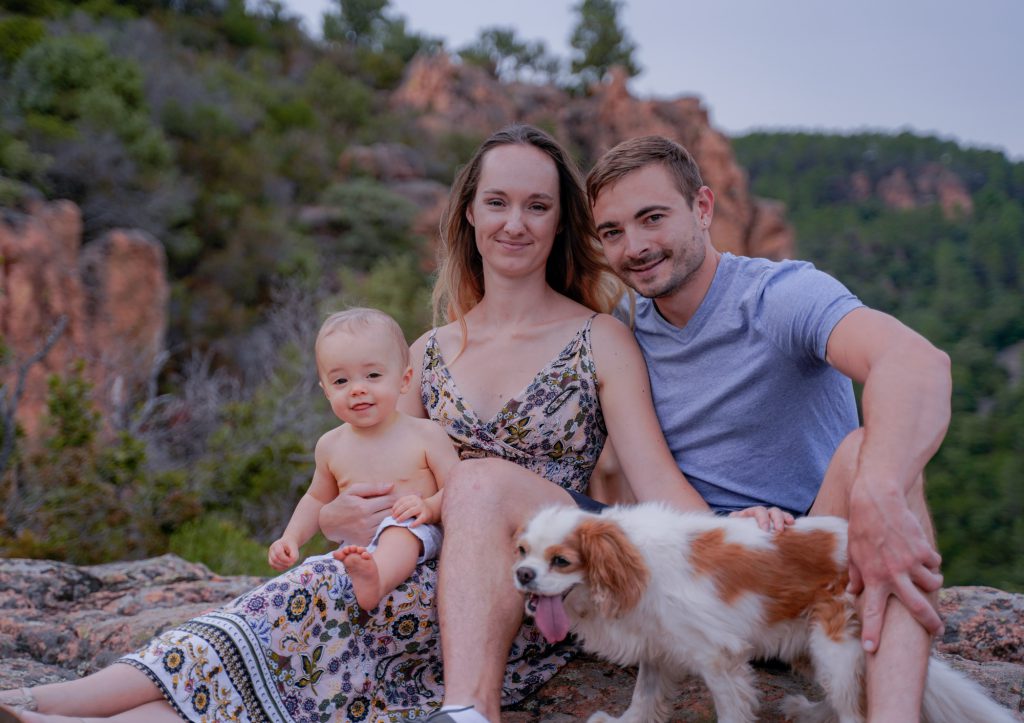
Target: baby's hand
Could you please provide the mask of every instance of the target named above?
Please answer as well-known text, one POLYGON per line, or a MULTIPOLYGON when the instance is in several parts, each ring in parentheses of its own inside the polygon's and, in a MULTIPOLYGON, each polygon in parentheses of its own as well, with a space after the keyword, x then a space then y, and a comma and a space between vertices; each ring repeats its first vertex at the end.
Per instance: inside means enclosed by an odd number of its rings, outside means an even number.
POLYGON ((411 518, 416 518, 409 526, 414 527, 424 524, 437 522, 432 517, 431 511, 420 496, 416 495, 407 495, 397 499, 392 508, 392 515, 396 521, 401 522, 411 518))
POLYGON ((270 546, 268 556, 268 562, 273 569, 280 571, 286 570, 294 565, 298 558, 298 546, 288 539, 282 538, 276 541, 270 546))

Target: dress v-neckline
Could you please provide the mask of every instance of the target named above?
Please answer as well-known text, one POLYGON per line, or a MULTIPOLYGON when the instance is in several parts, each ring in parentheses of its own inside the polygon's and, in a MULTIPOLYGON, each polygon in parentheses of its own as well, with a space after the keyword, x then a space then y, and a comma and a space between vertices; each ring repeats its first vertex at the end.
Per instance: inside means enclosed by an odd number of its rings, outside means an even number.
POLYGON ((580 329, 576 331, 570 339, 555 356, 540 369, 517 394, 509 397, 503 405, 485 422, 480 416, 462 393, 456 380, 444 358, 440 345, 436 338, 436 328, 431 336, 431 342, 436 348, 436 355, 457 397, 462 404, 464 411, 472 415, 477 422, 490 428, 495 425, 511 404, 520 402, 543 376, 560 360, 570 351, 590 326, 594 317, 590 316, 580 329))

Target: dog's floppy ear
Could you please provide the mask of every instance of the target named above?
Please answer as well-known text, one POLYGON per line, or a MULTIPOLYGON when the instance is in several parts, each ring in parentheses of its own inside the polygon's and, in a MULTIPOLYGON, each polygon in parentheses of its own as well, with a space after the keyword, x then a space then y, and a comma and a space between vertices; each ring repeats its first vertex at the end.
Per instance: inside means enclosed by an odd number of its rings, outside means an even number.
POLYGON ((604 617, 615 618, 629 611, 638 604, 646 588, 650 574, 641 553, 625 534, 619 525, 611 521, 597 517, 583 521, 577 526, 576 533, 593 600, 604 617))

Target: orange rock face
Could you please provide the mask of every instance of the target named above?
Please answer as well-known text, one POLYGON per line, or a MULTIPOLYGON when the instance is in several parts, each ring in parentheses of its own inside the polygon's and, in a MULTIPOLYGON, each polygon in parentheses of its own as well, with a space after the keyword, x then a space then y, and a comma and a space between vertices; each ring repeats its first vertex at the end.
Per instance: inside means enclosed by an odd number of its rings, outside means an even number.
POLYGON ((82 361, 86 378, 94 385, 94 400, 99 409, 114 420, 149 377, 163 344, 167 321, 168 285, 163 247, 144 232, 115 230, 83 248, 81 242, 81 214, 71 201, 36 203, 27 214, 7 211, 0 222, 0 335, 8 349, 8 363, 0 369, 4 385, 14 383, 17 368, 39 350, 61 315, 67 316, 68 326, 47 355, 30 368, 16 418, 31 439, 37 435, 45 409, 48 377, 68 373, 75 361, 82 361))
POLYGON ((719 249, 747 255, 759 255, 767 249, 773 259, 792 256, 794 249, 793 234, 778 205, 759 210, 758 201, 751 196, 745 172, 737 164, 728 139, 710 125, 707 114, 698 97, 684 97, 671 100, 641 100, 629 94, 624 73, 613 73, 609 83, 594 86, 590 95, 578 98, 552 87, 499 82, 477 67, 460 65, 444 54, 414 59, 403 82, 391 98, 395 108, 414 112, 423 131, 436 136, 454 131, 481 139, 502 126, 518 120, 552 131, 575 154, 585 168, 615 144, 632 137, 653 134, 668 136, 686 146, 696 157, 705 181, 716 195, 716 214, 711 229, 713 242, 719 249))

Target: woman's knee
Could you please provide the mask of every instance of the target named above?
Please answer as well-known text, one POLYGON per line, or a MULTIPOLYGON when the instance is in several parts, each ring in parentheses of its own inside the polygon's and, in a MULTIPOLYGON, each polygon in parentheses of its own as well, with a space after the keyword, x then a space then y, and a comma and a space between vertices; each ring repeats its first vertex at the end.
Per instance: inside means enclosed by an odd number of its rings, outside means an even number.
POLYGON ((450 516, 459 516, 467 513, 476 514, 485 513, 488 508, 499 509, 508 493, 508 485, 500 484, 504 465, 498 460, 486 459, 462 460, 454 466, 446 481, 442 501, 442 515, 443 521, 450 516))

